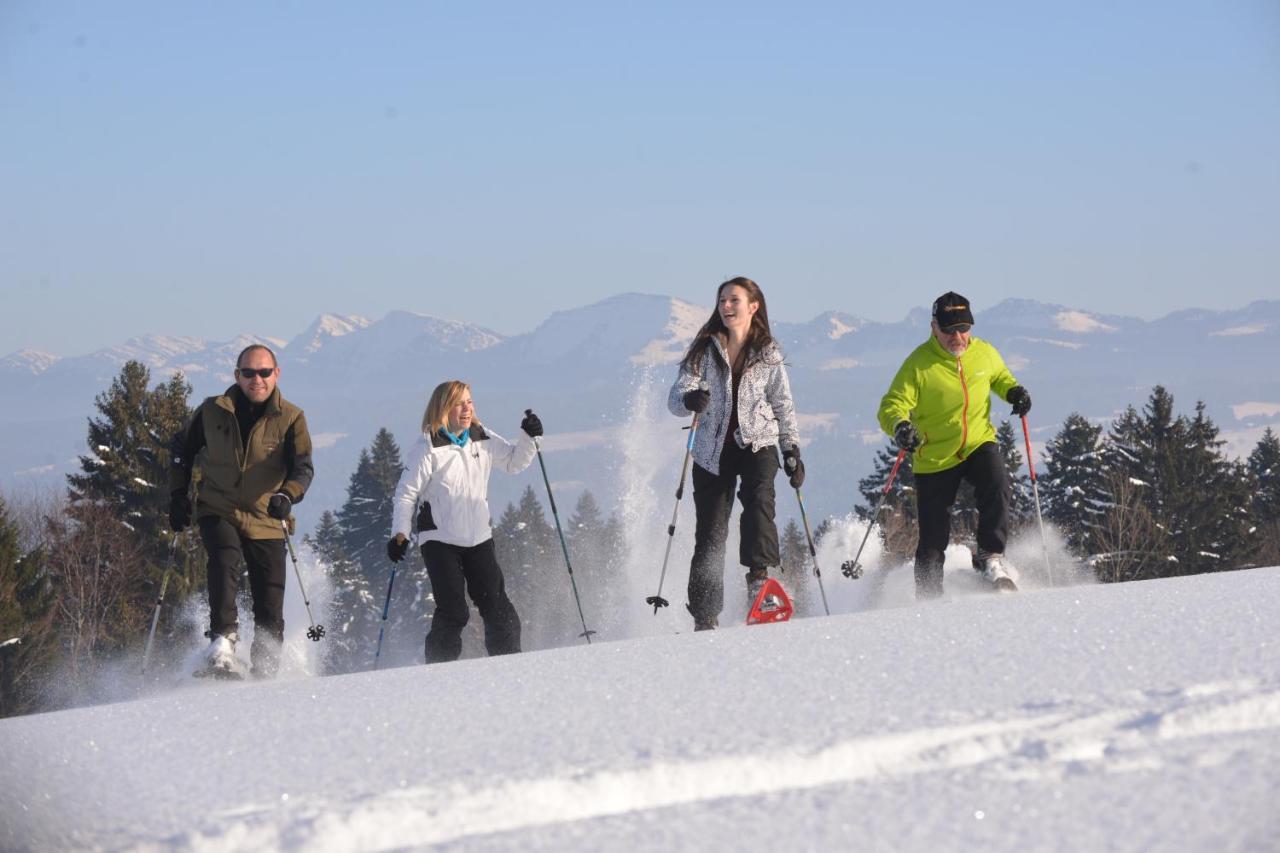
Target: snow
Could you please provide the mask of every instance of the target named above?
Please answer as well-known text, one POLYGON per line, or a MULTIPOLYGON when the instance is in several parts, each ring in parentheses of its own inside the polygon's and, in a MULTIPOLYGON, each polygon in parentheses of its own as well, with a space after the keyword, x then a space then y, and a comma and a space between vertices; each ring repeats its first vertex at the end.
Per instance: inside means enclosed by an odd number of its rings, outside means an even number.
POLYGON ((1257 335, 1265 332, 1270 328, 1270 324, 1264 323, 1257 323, 1234 326, 1211 332, 1210 336, 1225 336, 1229 337, 1257 335))
POLYGON ((1055 325, 1059 330, 1078 333, 1107 332, 1117 331, 1117 327, 1104 323, 1087 313, 1074 310, 1064 310, 1055 315, 1054 320, 1055 325))
POLYGON ((1238 420, 1254 417, 1274 417, 1280 414, 1280 403, 1251 401, 1230 406, 1234 417, 1238 420))
MULTIPOLYGON (((423 848, 506 850, 763 850, 767 849, 1028 850, 1273 849, 1280 826, 1273 795, 1280 789, 1280 647, 1272 628, 1280 603, 1280 567, 1125 584, 1034 589, 1035 561, 1021 562, 1033 588, 1016 596, 986 594, 958 553, 949 553, 948 598, 915 604, 908 567, 882 571, 871 554, 863 580, 840 578, 833 551, 861 532, 847 524, 819 552, 835 616, 692 634, 675 585, 672 606, 653 617, 639 600, 625 619, 645 619, 653 635, 525 654, 325 678, 308 677, 314 662, 290 666, 276 683, 193 683, 131 701, 0 721, 0 849, 360 850, 423 848)), ((314 655, 291 583, 289 650, 314 655)), ((327 596, 308 565, 313 604, 327 596)))
POLYGON ((0 642, 0 648, 4 648, 11 645, 16 645, 21 644, 23 638, 19 637, 15 637, 10 639, 0 642))

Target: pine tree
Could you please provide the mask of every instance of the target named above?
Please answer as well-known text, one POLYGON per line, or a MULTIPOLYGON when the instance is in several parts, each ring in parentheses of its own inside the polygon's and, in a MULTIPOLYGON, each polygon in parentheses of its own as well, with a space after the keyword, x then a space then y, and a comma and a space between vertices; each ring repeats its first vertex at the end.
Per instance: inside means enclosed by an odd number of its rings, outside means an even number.
POLYGON ((818 595, 811 557, 805 535, 793 517, 789 519, 780 536, 780 555, 783 577, 779 579, 783 582, 791 597, 797 614, 803 616, 821 613, 820 599, 814 600, 818 595))
POLYGON ((527 650, 567 645, 582 629, 571 630, 578 617, 567 586, 564 564, 554 529, 547 521, 541 504, 532 486, 527 486, 516 505, 509 504, 494 532, 495 550, 506 581, 507 591, 522 620, 522 645, 527 650), (571 598, 566 608, 564 600, 565 596, 571 598))
POLYGON ((376 599, 369 579, 358 563, 347 558, 342 542, 342 530, 335 514, 327 509, 322 514, 315 532, 307 541, 325 565, 331 588, 331 611, 333 615, 326 638, 324 667, 326 674, 362 671, 371 665, 382 601, 376 599))
POLYGON ((369 571, 385 565, 385 548, 391 525, 394 494, 404 468, 399 448, 387 428, 380 428, 368 450, 361 451, 357 467, 349 481, 346 501, 337 516, 340 542, 345 555, 369 571))
POLYGON ((908 520, 915 522, 916 510, 914 495, 914 477, 912 471, 912 457, 910 453, 904 455, 887 496, 883 495, 885 485, 897 459, 898 449, 891 443, 877 451, 872 474, 859 480, 858 489, 866 504, 856 506, 855 511, 859 519, 867 519, 878 502, 883 498, 882 512, 887 514, 900 509, 908 520))
MULTIPOLYGON (((349 480, 346 500, 330 523, 316 530, 316 544, 333 568, 335 583, 332 611, 344 627, 342 649, 326 664, 336 671, 361 670, 371 665, 391 566, 385 554, 390 531, 395 490, 404 469, 398 446, 388 429, 379 428, 370 447, 361 451, 356 468, 349 480)), ((422 642, 429 619, 429 585, 424 567, 412 547, 399 566, 380 660, 390 666, 422 660, 422 642)))
POLYGON ((1028 474, 1019 473, 1023 466, 1024 461, 1020 447, 1020 438, 1009 420, 1002 420, 996 431, 997 441, 1010 483, 1009 525, 1011 534, 1016 532, 1034 519, 1034 499, 1028 474))
POLYGON ((107 391, 94 398, 99 417, 89 419, 88 434, 89 454, 80 457, 81 473, 67 475, 73 512, 80 502, 87 501, 103 504, 130 530, 137 534, 147 556, 156 567, 165 563, 170 539, 168 523, 170 449, 174 440, 184 429, 191 414, 187 402, 191 389, 180 373, 149 391, 150 373, 141 362, 128 361, 107 391))
MULTIPOLYGON (((606 626, 617 625, 624 611, 628 586, 623 570, 624 542, 621 524, 615 514, 605 519, 594 496, 585 490, 578 500, 565 532, 583 605, 583 613, 588 629, 604 633, 606 626)), ((573 590, 567 589, 566 594, 571 596, 573 590)))
POLYGON ((1268 428, 1248 458, 1247 466, 1253 481, 1253 497, 1250 505, 1254 530, 1252 534, 1255 541, 1255 560, 1262 565, 1280 565, 1280 438, 1268 428))
POLYGON ((1097 501, 1104 490, 1103 460, 1100 445, 1102 427, 1094 425, 1076 412, 1065 419, 1062 429, 1046 446, 1043 472, 1039 483, 1045 518, 1061 530, 1069 547, 1079 555, 1088 555, 1096 550, 1091 534, 1104 510, 1097 501))
POLYGON ((0 496, 0 718, 39 710, 44 691, 42 682, 54 657, 55 647, 53 628, 56 600, 39 550, 22 553, 20 533, 4 499, 0 496))

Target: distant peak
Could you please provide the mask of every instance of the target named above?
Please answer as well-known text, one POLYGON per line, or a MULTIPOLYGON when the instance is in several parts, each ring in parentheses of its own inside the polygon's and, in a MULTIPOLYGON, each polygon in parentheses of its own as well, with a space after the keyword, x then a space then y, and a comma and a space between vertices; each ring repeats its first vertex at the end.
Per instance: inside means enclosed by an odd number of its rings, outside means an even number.
POLYGON ((0 361, 0 366, 9 369, 29 372, 34 375, 39 375, 59 361, 60 357, 45 352, 32 349, 23 349, 10 354, 0 361))

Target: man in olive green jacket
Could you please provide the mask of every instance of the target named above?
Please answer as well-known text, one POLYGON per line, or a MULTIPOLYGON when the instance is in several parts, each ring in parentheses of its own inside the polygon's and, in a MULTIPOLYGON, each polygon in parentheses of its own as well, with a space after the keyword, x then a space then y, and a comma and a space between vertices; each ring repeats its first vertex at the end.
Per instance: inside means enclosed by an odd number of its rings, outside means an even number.
POLYGON ((950 291, 934 302, 930 338, 907 357, 880 403, 879 423, 901 448, 911 452, 920 529, 915 561, 917 598, 930 598, 942 595, 943 561, 950 534, 950 511, 962 480, 968 480, 974 487, 979 516, 975 565, 997 588, 1016 589, 1012 570, 1003 559, 1007 536, 1010 481, 990 418, 992 392, 1013 406, 1013 415, 1022 416, 1031 409, 1030 395, 1013 376, 994 346, 970 334, 974 319, 967 299, 950 291))
POLYGON ((285 525, 292 526, 291 507, 302 500, 313 476, 312 445, 303 411, 284 399, 277 386, 279 368, 274 353, 264 345, 251 345, 238 355, 235 382, 224 394, 206 399, 197 409, 188 428, 175 444, 171 477, 170 523, 174 532, 184 529, 191 522, 192 504, 188 494, 193 465, 202 470, 197 498, 199 531, 208 556, 208 588, 211 613, 206 674, 235 677, 243 673, 234 652, 238 637, 237 595, 242 559, 248 569, 254 616, 254 637, 250 652, 254 676, 271 677, 277 673, 284 629, 283 603, 286 572, 285 525))

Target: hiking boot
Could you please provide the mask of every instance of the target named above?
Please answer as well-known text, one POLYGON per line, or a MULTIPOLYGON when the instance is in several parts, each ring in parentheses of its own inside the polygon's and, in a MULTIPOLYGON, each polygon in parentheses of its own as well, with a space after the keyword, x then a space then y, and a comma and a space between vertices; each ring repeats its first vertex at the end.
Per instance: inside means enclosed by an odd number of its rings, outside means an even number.
POLYGON ((695 617, 694 622, 694 631, 714 630, 718 628, 718 620, 716 616, 710 616, 708 617, 695 617))
POLYGON ((1003 554, 979 552, 975 561, 985 580, 998 589, 1016 589, 1016 572, 1005 560, 1003 554))

